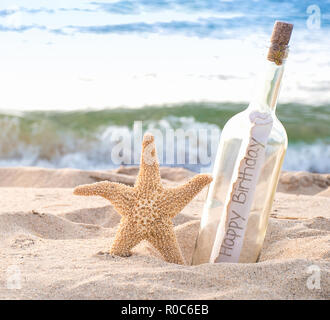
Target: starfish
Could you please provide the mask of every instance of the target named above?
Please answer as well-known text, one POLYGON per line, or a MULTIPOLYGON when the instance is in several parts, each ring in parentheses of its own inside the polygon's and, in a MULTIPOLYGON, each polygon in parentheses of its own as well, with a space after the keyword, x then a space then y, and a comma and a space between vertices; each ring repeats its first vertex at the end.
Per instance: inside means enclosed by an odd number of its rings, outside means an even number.
POLYGON ((131 256, 131 249, 143 240, 147 241, 160 252, 166 262, 181 264, 185 263, 175 235, 172 220, 202 189, 212 181, 211 175, 205 174, 198 174, 184 184, 176 187, 165 188, 161 181, 153 134, 147 133, 143 137, 141 158, 139 172, 134 187, 115 182, 105 181, 79 186, 74 189, 74 195, 91 196, 101 196, 110 201, 118 213, 122 216, 118 230, 109 253, 110 255, 131 256))

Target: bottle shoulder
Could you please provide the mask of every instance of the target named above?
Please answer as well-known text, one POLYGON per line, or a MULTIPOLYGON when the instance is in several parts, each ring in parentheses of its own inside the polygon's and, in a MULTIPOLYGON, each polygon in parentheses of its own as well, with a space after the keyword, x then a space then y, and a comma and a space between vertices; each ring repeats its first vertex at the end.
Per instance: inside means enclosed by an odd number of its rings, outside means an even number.
MULTIPOLYGON (((251 124, 249 118, 250 110, 247 109, 239 113, 238 113, 228 120, 223 129, 221 135, 221 139, 243 139, 247 134, 250 128, 251 124)), ((276 116, 275 113, 272 113, 273 125, 271 132, 269 136, 269 140, 278 142, 283 143, 287 145, 288 141, 287 134, 285 129, 283 125, 280 121, 276 116)))

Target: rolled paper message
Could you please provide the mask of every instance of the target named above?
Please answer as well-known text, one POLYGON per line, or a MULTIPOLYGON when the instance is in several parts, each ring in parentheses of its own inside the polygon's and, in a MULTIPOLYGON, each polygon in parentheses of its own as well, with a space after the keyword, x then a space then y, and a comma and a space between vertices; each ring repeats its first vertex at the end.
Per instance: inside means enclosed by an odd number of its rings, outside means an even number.
POLYGON ((243 141, 240 152, 235 165, 234 174, 231 181, 231 187, 228 192, 222 214, 222 218, 217 231, 215 241, 211 253, 210 262, 239 262, 244 237, 257 183, 265 157, 265 152, 267 141, 273 125, 273 120, 270 114, 253 111, 249 116, 251 124, 250 135, 246 137, 243 141))

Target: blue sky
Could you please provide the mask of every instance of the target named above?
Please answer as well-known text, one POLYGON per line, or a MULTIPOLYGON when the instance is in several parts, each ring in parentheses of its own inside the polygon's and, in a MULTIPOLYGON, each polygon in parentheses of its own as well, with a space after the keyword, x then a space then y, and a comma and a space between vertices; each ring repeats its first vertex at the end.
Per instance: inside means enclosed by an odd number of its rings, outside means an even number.
POLYGON ((0 108, 29 109, 61 109, 126 105, 137 105, 188 100, 212 100, 245 101, 249 99, 252 78, 259 65, 261 51, 266 46, 274 21, 278 19, 294 22, 295 28, 292 42, 293 62, 291 66, 296 74, 302 65, 298 61, 309 60, 317 53, 319 68, 316 61, 304 65, 307 71, 293 79, 291 93, 303 85, 315 90, 312 83, 307 82, 314 70, 323 70, 319 81, 323 83, 329 82, 325 72, 326 57, 329 53, 329 47, 322 41, 329 28, 330 1, 264 1, 179 0, 59 1, 44 1, 36 0, 22 1, 2 0, 0 6, 0 40, 2 48, 0 55, 0 85, 3 89, 0 104, 0 108), (321 30, 307 30, 306 23, 308 16, 307 9, 311 4, 317 6, 322 14, 321 30))

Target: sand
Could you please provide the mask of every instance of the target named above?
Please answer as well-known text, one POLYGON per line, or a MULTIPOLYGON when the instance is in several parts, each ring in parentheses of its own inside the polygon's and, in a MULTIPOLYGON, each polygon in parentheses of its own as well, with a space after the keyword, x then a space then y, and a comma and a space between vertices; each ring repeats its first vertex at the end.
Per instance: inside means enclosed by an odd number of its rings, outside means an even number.
MULTIPOLYGON (((106 179, 132 185, 138 168, 128 167, 110 171, 85 171, 70 169, 56 170, 36 168, 0 168, 0 299, 330 299, 330 176, 303 172, 284 172, 281 177, 273 208, 265 241, 259 262, 252 264, 204 264, 197 266, 181 266, 164 262, 156 251, 145 242, 134 249, 134 254, 128 258, 112 256, 105 253, 110 246, 120 218, 107 200, 97 197, 77 197, 72 194, 72 188, 79 184, 96 182, 106 179)), ((176 234, 186 260, 190 262, 198 230, 201 211, 206 193, 204 189, 174 220, 176 234)), ((161 168, 161 174, 165 184, 174 185, 184 181, 194 173, 180 168, 161 168)))

